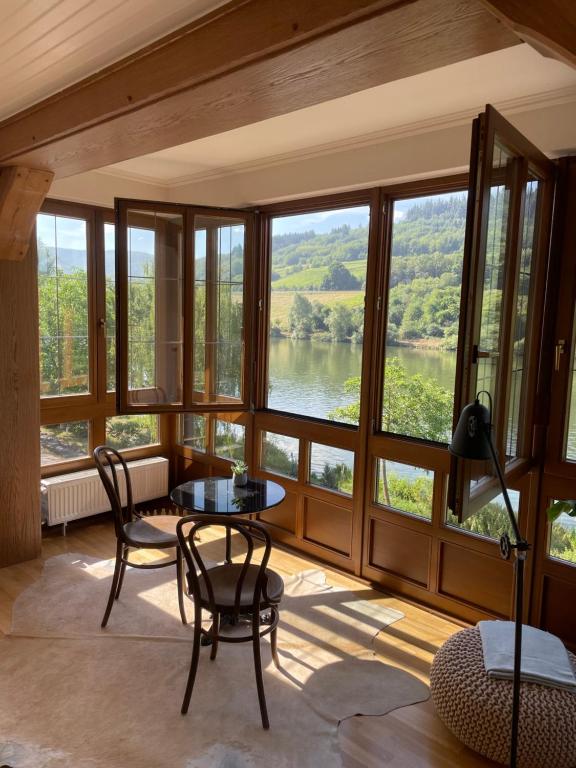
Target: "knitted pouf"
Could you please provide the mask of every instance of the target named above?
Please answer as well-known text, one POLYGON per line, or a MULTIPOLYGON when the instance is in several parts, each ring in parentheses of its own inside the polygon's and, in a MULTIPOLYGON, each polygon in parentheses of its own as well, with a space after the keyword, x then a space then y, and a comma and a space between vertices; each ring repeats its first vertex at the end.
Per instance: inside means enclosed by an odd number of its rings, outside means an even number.
MULTIPOLYGON (((481 636, 478 628, 470 628, 459 632, 448 639, 436 654, 432 666, 430 680, 431 695, 438 715, 453 734, 468 747, 498 763, 509 764, 510 733, 512 706, 512 681, 489 678, 485 671, 481 636)), ((517 766, 523 768, 576 768, 576 694, 556 688, 521 682, 518 754, 517 766)), ((572 665, 576 669, 576 656, 569 654, 572 665)))

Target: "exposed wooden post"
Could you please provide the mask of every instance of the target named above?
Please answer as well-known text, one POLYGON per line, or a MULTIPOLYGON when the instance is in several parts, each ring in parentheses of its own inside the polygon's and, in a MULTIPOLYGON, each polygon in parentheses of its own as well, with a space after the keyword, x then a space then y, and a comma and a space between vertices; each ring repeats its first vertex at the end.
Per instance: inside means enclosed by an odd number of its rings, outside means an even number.
POLYGON ((32 234, 37 213, 50 185, 52 174, 24 168, 0 169, 0 567, 39 556, 41 541, 40 499, 40 453, 39 432, 40 428, 37 260, 36 246, 32 234))
POLYGON ((0 169, 0 260, 20 261, 25 258, 28 250, 36 215, 40 208, 50 187, 54 174, 48 171, 16 166, 8 166, 0 169))
POLYGON ((572 0, 522 0, 482 0, 485 6, 520 38, 544 55, 561 61, 576 68, 576 3, 572 0))

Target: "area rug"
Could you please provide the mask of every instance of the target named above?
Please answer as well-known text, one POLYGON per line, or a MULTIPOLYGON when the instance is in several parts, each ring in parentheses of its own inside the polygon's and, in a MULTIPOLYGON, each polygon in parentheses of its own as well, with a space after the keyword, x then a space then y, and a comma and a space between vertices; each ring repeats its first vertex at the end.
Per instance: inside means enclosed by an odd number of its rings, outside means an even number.
POLYGON ((379 661, 370 645, 379 631, 403 615, 386 607, 386 597, 360 587, 356 592, 330 587, 321 571, 309 571, 286 580, 278 640, 281 670, 273 667, 268 641, 262 643, 264 679, 271 729, 265 732, 261 726, 250 644, 221 644, 216 661, 209 660, 209 649, 203 649, 188 716, 179 714, 191 654, 190 629, 179 624, 173 572, 167 579, 165 572, 129 571, 119 604, 113 608, 109 632, 98 629, 111 578, 110 562, 93 561, 83 556, 67 555, 48 560, 42 578, 19 597, 14 607, 13 634, 0 641, 0 763, 16 768, 262 768, 274 763, 275 768, 340 768, 343 764, 338 745, 338 721, 357 714, 381 714, 428 697, 427 687, 411 675, 379 661))

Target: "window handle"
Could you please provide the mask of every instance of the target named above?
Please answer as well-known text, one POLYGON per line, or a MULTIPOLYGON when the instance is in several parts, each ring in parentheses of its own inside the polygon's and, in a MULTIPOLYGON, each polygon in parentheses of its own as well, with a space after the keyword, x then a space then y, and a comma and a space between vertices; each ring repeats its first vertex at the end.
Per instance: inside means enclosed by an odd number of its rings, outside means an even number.
POLYGON ((101 329, 105 329, 106 325, 105 319, 103 318, 98 318, 97 323, 98 328, 101 329))
POLYGON ((556 372, 560 370, 561 355, 565 353, 566 349, 566 344, 565 340, 561 339, 562 340, 558 340, 555 346, 554 365, 554 369, 556 372))
POLYGON ((481 351, 477 345, 473 345, 472 352, 472 364, 476 364, 480 358, 490 358, 492 353, 485 351, 481 351))

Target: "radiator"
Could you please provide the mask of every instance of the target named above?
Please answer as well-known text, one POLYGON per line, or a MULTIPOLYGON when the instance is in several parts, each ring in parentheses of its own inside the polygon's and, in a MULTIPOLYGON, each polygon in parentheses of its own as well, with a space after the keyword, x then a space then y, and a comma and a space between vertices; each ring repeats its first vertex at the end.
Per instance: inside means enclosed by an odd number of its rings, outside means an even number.
MULTIPOLYGON (((72 520, 109 511, 111 506, 96 468, 43 479, 41 483, 42 515, 48 525, 64 524, 72 520)), ((162 457, 152 457, 127 463, 131 478, 134 503, 165 497, 168 492, 168 476, 169 460, 162 457)), ((118 473, 122 504, 126 504, 126 492, 123 469, 119 466, 118 473)))

